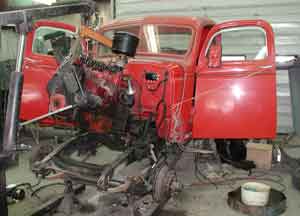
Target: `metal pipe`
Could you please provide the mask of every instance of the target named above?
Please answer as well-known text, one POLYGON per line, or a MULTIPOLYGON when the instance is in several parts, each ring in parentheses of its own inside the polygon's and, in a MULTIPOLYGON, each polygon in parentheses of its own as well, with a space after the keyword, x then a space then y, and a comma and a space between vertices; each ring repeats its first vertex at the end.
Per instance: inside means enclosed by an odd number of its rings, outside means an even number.
POLYGON ((293 61, 289 61, 291 62, 277 63, 276 65, 276 69, 279 70, 289 70, 291 68, 295 67, 296 63, 293 61))
POLYGON ((5 123, 3 139, 3 143, 4 147, 3 148, 5 152, 10 153, 15 150, 16 145, 16 141, 18 126, 18 120, 20 108, 21 92, 22 91, 23 79, 22 69, 26 38, 26 32, 21 32, 18 45, 18 53, 16 61, 16 71, 13 73, 11 73, 11 77, 9 89, 8 103, 7 107, 5 123))
POLYGON ((90 0, 86 0, 78 3, 73 3, 57 5, 45 6, 41 6, 26 8, 24 8, 17 10, 8 11, 0 12, 0 26, 2 25, 13 24, 18 24, 23 23, 27 20, 34 18, 35 20, 48 18, 67 15, 69 14, 73 14, 80 13, 88 15, 88 16, 93 14, 95 10, 95 2, 90 0))
POLYGON ((81 94, 83 97, 86 96, 82 86, 80 82, 79 78, 76 72, 77 71, 72 71, 75 78, 77 84, 80 90, 81 94))
POLYGON ((294 60, 285 62, 281 62, 276 64, 276 69, 279 70, 288 70, 294 67, 296 67, 300 65, 300 61, 299 57, 296 57, 294 60))
POLYGON ((58 146, 50 153, 45 157, 44 157, 42 161, 39 162, 39 164, 44 164, 48 162, 55 156, 60 153, 63 149, 77 139, 82 136, 86 136, 88 134, 87 132, 82 134, 81 134, 77 136, 73 137, 62 143, 58 146))
POLYGON ((67 106, 49 113, 42 115, 30 120, 20 123, 20 127, 22 127, 32 123, 37 122, 41 120, 49 117, 56 114, 69 110, 73 109, 78 106, 76 105, 71 105, 67 106))
POLYGON ((18 55, 16 61, 16 72, 18 73, 22 73, 23 57, 25 48, 26 38, 26 33, 24 32, 22 32, 19 37, 18 50, 18 55))
POLYGON ((8 216, 8 211, 6 195, 6 180, 5 165, 2 163, 0 163, 0 170, 1 168, 0 175, 0 209, 1 215, 6 216, 8 216))

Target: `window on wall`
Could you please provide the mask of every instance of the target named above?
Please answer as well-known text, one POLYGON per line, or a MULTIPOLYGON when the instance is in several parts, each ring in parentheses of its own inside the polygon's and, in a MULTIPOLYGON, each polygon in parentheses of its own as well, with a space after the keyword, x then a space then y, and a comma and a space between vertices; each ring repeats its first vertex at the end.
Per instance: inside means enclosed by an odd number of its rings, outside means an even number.
POLYGON ((226 29, 222 30, 216 34, 214 36, 210 43, 209 47, 206 53, 207 57, 212 50, 212 49, 219 46, 219 50, 221 51, 221 62, 238 61, 242 61, 261 60, 265 59, 268 55, 266 39, 266 34, 263 28, 257 27, 240 27, 238 28, 234 28, 226 29))
POLYGON ((74 34, 73 32, 57 28, 49 27, 39 27, 35 32, 34 40, 33 41, 32 52, 38 54, 54 56, 56 54, 62 55, 63 56, 67 56, 71 47, 72 39, 74 39, 74 34))
MULTIPOLYGON (((35 4, 44 4, 51 5, 57 2, 55 1, 57 0, 33 0, 32 3, 35 4)), ((64 2, 65 1, 60 1, 60 3, 64 2)))
POLYGON ((6 25, 8 26, 4 26, 0 27, 0 62, 3 61, 11 60, 16 59, 17 53, 18 35, 16 31, 15 30, 15 26, 13 25, 6 25))

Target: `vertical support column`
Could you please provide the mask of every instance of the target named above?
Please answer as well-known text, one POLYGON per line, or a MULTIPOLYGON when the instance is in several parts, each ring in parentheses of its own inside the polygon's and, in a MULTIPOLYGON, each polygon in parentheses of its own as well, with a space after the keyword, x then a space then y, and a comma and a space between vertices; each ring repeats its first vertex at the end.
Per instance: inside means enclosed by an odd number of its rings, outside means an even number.
POLYGON ((5 175, 6 167, 6 161, 10 159, 16 147, 16 141, 18 129, 18 121, 20 106, 21 95, 23 79, 22 69, 26 38, 26 31, 22 30, 20 34, 20 37, 18 45, 18 53, 16 63, 16 71, 11 73, 7 109, 4 128, 3 137, 3 141, 0 146, 0 208, 1 216, 8 216, 8 212, 6 196, 6 173, 5 175))
MULTIPOLYGON (((6 216, 8 216, 8 212, 6 196, 6 178, 5 171, 6 167, 2 160, 4 158, 1 158, 0 165, 0 209, 1 215, 6 216)), ((4 146, 0 145, 0 152, 2 152, 3 147, 4 146)))
POLYGON ((8 153, 10 153, 15 150, 16 145, 16 141, 18 126, 18 121, 20 106, 21 94, 23 78, 22 69, 23 61, 23 57, 25 48, 26 32, 21 32, 19 40, 18 51, 16 62, 16 71, 11 74, 9 89, 8 102, 5 123, 3 138, 3 143, 4 147, 3 150, 8 153))
POLYGON ((111 2, 112 12, 112 18, 115 19, 116 19, 116 12, 117 14, 116 7, 117 7, 116 4, 117 4, 116 0, 112 0, 111 2))

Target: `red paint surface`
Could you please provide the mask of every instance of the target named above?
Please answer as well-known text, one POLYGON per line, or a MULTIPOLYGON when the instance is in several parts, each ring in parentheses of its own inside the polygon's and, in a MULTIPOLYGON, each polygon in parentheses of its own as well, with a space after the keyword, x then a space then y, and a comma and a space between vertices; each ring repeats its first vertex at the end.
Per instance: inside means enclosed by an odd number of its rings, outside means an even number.
MULTIPOLYGON (((196 138, 273 138, 276 134, 276 93, 274 36, 271 26, 263 20, 238 21, 228 22, 214 26, 207 35, 208 29, 203 26, 213 25, 212 21, 194 18, 166 17, 157 16, 127 21, 116 21, 102 28, 100 32, 121 28, 145 24, 184 25, 192 28, 194 32, 194 38, 191 51, 182 56, 168 54, 153 54, 138 52, 136 59, 129 63, 127 69, 128 73, 132 75, 141 89, 140 101, 140 105, 136 105, 135 110, 140 115, 146 112, 154 112, 157 116, 157 124, 162 114, 162 108, 155 110, 162 94, 162 87, 154 93, 147 90, 147 83, 144 79, 144 71, 155 71, 160 74, 160 79, 162 79, 164 71, 169 71, 170 75, 167 84, 166 100, 167 108, 167 116, 166 120, 159 129, 160 136, 175 142, 182 142, 188 139, 196 138), (205 54, 205 50, 210 39, 218 31, 222 29, 242 26, 256 26, 264 28, 267 34, 268 56, 267 60, 239 62, 235 61, 223 63, 220 68, 209 68, 205 54)), ((220 52, 221 48, 215 50, 220 52)))
POLYGON ((208 35, 204 46, 205 48, 213 34, 221 29, 242 26, 257 26, 261 27, 266 31, 268 51, 269 55, 265 60, 223 62, 221 66, 217 68, 208 68, 204 48, 201 52, 197 72, 195 111, 193 122, 193 137, 198 138, 273 138, 276 134, 276 94, 275 57, 274 36, 271 26, 265 22, 260 20, 254 20, 252 21, 240 21, 228 22, 214 26, 208 35))
MULTIPOLYGON (((56 59, 52 56, 48 55, 37 54, 32 52, 32 45, 34 38, 35 30, 40 27, 45 26, 59 28, 75 32, 76 28, 73 26, 63 23, 52 21, 39 21, 34 24, 33 30, 27 34, 27 38, 25 52, 25 56, 23 64, 24 82, 23 87, 21 108, 20 113, 20 120, 28 120, 39 116, 48 113, 49 109, 50 102, 49 95, 47 89, 47 85, 49 81, 55 73, 58 66, 56 59)), ((63 122, 58 122, 54 120, 50 118, 40 121, 45 124, 57 124, 55 123, 66 124, 63 122)))
MULTIPOLYGON (((136 103, 132 110, 133 114, 138 118, 146 118, 150 112, 154 114, 159 135, 171 142, 183 142, 193 138, 273 138, 276 133, 276 94, 274 36, 270 25, 260 20, 227 22, 216 26, 211 20, 186 17, 147 17, 149 18, 126 21, 117 21, 103 27, 101 32, 122 27, 147 24, 161 24, 175 26, 186 26, 191 28, 193 32, 193 38, 190 51, 184 55, 166 54, 153 54, 138 52, 136 58, 130 61, 123 73, 132 76, 133 83, 136 90, 136 103), (205 53, 205 49, 212 35, 221 29, 238 26, 258 26, 264 28, 267 33, 268 52, 269 56, 264 60, 239 62, 235 61, 223 63, 219 68, 209 68, 205 53), (152 82, 145 80, 145 72, 154 72, 158 74, 159 79, 152 82), (164 103, 166 107, 165 113, 161 101, 165 87, 164 103), (166 73, 168 78, 163 82, 166 73)), ((29 119, 48 112, 49 104, 49 96, 46 89, 47 83, 54 73, 57 65, 53 57, 36 55, 31 52, 33 32, 30 32, 27 39, 26 57, 24 61, 24 74, 25 78, 22 98, 21 119, 29 119)), ((101 90, 97 85, 97 79, 101 80, 103 75, 95 73, 90 75, 94 78, 86 81, 86 86, 92 92, 102 95, 101 90)), ((53 22, 39 22, 35 26, 48 25, 75 30, 73 27, 53 22)), ((100 126, 92 117, 86 116, 94 130, 109 127, 109 123, 100 126)), ((119 76, 109 77, 105 75, 111 82, 119 84, 119 76)))

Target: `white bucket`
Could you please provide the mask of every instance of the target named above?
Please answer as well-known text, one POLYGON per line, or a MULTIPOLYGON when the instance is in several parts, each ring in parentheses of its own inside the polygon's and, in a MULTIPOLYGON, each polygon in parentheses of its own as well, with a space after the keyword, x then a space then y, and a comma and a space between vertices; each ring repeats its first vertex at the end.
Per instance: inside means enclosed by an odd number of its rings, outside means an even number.
POLYGON ((270 192, 271 188, 270 186, 262 183, 254 182, 249 182, 244 184, 243 184, 241 188, 241 194, 242 202, 247 205, 252 206, 264 206, 268 203, 269 199, 270 192))

